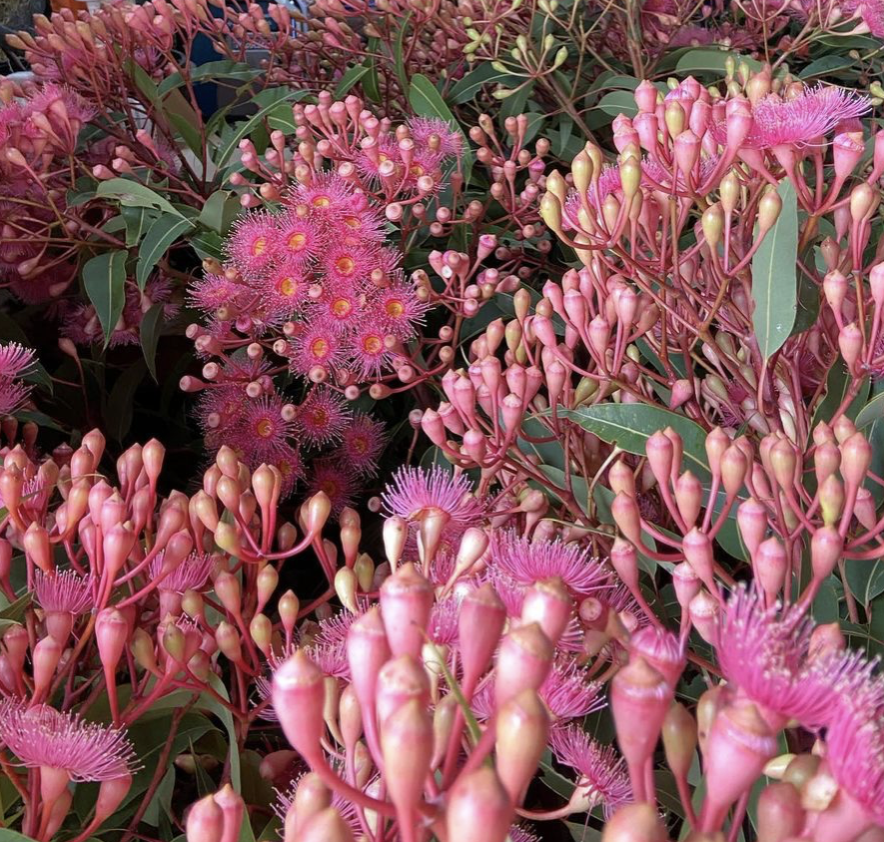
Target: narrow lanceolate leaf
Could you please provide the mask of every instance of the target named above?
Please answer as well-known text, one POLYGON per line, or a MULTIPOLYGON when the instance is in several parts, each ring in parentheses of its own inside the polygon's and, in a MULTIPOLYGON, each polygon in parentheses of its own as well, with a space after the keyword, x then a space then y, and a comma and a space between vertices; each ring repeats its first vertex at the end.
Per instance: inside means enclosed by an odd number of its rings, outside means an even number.
POLYGON ((153 380, 157 383, 156 362, 156 351, 160 332, 163 324, 164 304, 157 303, 152 305, 144 315, 139 329, 144 359, 153 380))
POLYGON ((126 264, 128 253, 123 250, 114 250, 97 256, 89 260, 83 268, 83 279, 86 292, 97 313, 102 326, 106 345, 122 313, 125 302, 126 264))
POLYGON ((797 277, 798 225, 797 196, 789 178, 784 178, 777 189, 782 203, 781 212, 774 226, 767 232, 752 261, 752 292, 754 303, 753 326, 762 356, 767 359, 784 345, 791 333, 796 319, 798 303, 797 277))
POLYGON ((559 411, 559 417, 568 419, 594 434, 607 443, 616 444, 621 450, 638 455, 644 455, 647 439, 656 432, 670 427, 681 436, 684 448, 683 467, 689 470, 702 481, 709 479, 710 473, 705 451, 706 431, 693 421, 681 415, 653 405, 607 403, 570 410, 559 411))
POLYGON ((194 226, 189 220, 167 214, 160 217, 150 228, 142 241, 136 272, 136 278, 139 288, 143 290, 152 271, 159 260, 163 257, 174 242, 185 232, 194 226))

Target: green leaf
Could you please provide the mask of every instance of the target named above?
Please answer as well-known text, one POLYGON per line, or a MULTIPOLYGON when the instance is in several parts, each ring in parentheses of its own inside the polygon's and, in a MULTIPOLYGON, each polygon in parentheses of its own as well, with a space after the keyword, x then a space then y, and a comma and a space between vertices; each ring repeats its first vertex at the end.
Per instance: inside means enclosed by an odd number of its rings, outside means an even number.
POLYGON ((367 51, 368 55, 364 62, 368 70, 362 82, 362 89, 368 99, 373 102, 380 104, 382 100, 380 89, 379 76, 375 60, 373 55, 380 52, 381 46, 381 41, 376 38, 369 38, 367 51))
POLYGON ((140 339, 145 362, 153 380, 158 383, 156 371, 156 350, 160 333, 163 323, 164 304, 157 303, 152 305, 144 315, 139 327, 140 339))
POLYGON ((479 92, 487 85, 502 84, 508 87, 514 87, 522 81, 519 77, 494 69, 491 62, 483 61, 452 86, 449 95, 450 102, 454 105, 464 104, 474 99, 479 92))
POLYGON ((371 66, 367 62, 350 67, 343 75, 335 88, 334 96, 336 100, 342 100, 347 93, 371 70, 371 66))
POLYGON ((241 210, 237 196, 230 191, 219 190, 208 197, 199 216, 200 224, 222 235, 226 234, 232 223, 241 210))
MULTIPOLYGON (((231 785, 237 793, 241 793, 242 789, 241 766, 235 722, 232 713, 213 697, 207 694, 203 694, 200 699, 200 704, 211 711, 220 718, 227 732, 229 741, 231 785)), ((222 698, 229 701, 229 696, 225 686, 217 675, 211 674, 208 679, 210 685, 222 698)))
POLYGON ((154 208, 172 214, 180 216, 179 212, 173 207, 169 201, 151 189, 137 182, 122 178, 113 178, 100 183, 96 191, 96 196, 103 196, 116 197, 124 207, 143 207, 154 208))
MULTIPOLYGON (((189 71, 189 76, 192 82, 201 82, 211 79, 232 79, 244 81, 250 81, 262 75, 264 71, 251 67, 247 64, 230 60, 220 60, 206 63, 189 71)), ((184 79, 179 72, 175 72, 166 78, 159 84, 157 91, 161 96, 183 85, 184 79)))
POLYGON ((190 245, 196 252, 200 259, 213 258, 219 260, 223 260, 224 256, 224 242, 218 233, 208 230, 204 230, 194 235, 190 240, 190 245))
MULTIPOLYGON (((754 302, 753 325, 761 353, 765 360, 782 347, 790 335, 796 319, 797 309, 797 274, 798 226, 797 195, 788 177, 784 177, 777 190, 782 202, 782 209, 777 220, 765 236, 752 260, 752 293, 754 302)), ((755 238, 759 234, 756 227, 755 238)))
POLYGON ((134 407, 134 396, 137 389, 143 380, 146 368, 146 362, 140 360, 123 372, 117 379, 108 397, 106 418, 108 430, 117 442, 122 443, 129 431, 132 422, 134 407))
POLYGON ((83 266, 83 281, 88 296, 96 311, 103 329, 106 346, 115 327, 122 313, 125 301, 126 265, 128 254, 125 250, 114 250, 92 258, 83 266))
POLYGON ((33 840, 29 837, 7 828, 0 828, 0 842, 33 842, 33 840))
POLYGON ((167 115, 169 119, 184 140, 190 150, 196 155, 198 160, 201 160, 202 152, 202 139, 199 131, 197 127, 195 112, 189 109, 194 116, 191 118, 183 114, 171 112, 167 115))
MULTIPOLYGON (((240 141, 244 138, 259 125, 271 111, 278 108, 280 102, 296 102, 308 96, 308 91, 292 91, 286 88, 270 89, 277 93, 273 101, 264 105, 250 118, 238 126, 226 139, 219 150, 216 157, 216 166, 220 168, 226 165, 240 141)), ((263 94, 269 93, 264 90, 263 94)))
POLYGON ((31 593, 26 593, 0 611, 0 632, 4 631, 9 627, 13 625, 21 625, 25 617, 26 612, 31 604, 31 593))
POLYGON ((618 90, 607 93, 596 105, 595 108, 615 117, 622 114, 632 118, 639 112, 632 92, 618 90))
POLYGON ((851 560, 846 563, 846 579, 852 593, 866 609, 875 598, 884 592, 884 560, 880 559, 874 561, 862 560, 851 560))
POLYGON ((141 66, 132 58, 132 57, 128 57, 122 62, 126 72, 132 76, 135 86, 152 105, 159 110, 162 110, 162 104, 156 84, 141 66))
POLYGON ((125 222, 126 232, 126 246, 131 247, 137 244, 143 235, 145 229, 150 222, 150 209, 143 207, 122 207, 121 214, 125 222))
POLYGON ((472 155, 468 138, 464 134, 449 108, 436 88, 428 78, 421 74, 417 74, 412 77, 409 89, 409 102, 418 116, 438 118, 448 123, 452 129, 459 131, 463 136, 462 154, 464 177, 469 183, 472 166, 472 155))
POLYGON ((727 50, 715 49, 694 49, 682 56, 675 67, 678 74, 685 74, 706 72, 716 73, 723 77, 725 73, 725 63, 729 57, 733 58, 738 64, 742 62, 746 63, 750 70, 756 72, 761 70, 763 65, 755 59, 735 54, 727 50))
POLYGON ((402 19, 399 25, 399 32, 395 42, 394 53, 394 64, 397 78, 400 85, 403 90, 407 89, 409 85, 408 75, 405 64, 404 49, 404 41, 412 13, 410 9, 402 19))
POLYGON ((684 449, 683 467, 690 470, 703 482, 711 477, 705 453, 706 431, 693 421, 684 416, 656 406, 644 404, 603 403, 574 410, 560 410, 559 416, 568 419, 594 434, 607 443, 615 444, 625 451, 637 455, 645 455, 645 444, 650 436, 669 426, 682 437, 684 449))
POLYGON ((144 290, 149 276, 159 260, 163 257, 171 245, 186 231, 192 228, 192 223, 186 219, 166 214, 160 217, 149 230, 145 236, 140 251, 136 271, 136 280, 140 289, 144 290))
POLYGON ((870 425, 877 421, 884 420, 884 392, 873 397, 860 411, 856 417, 855 423, 857 428, 860 429, 870 425))
POLYGON ((853 67, 855 63, 854 60, 845 55, 825 55, 807 65, 799 74, 800 79, 808 79, 820 76, 824 77, 835 74, 839 71, 853 67))

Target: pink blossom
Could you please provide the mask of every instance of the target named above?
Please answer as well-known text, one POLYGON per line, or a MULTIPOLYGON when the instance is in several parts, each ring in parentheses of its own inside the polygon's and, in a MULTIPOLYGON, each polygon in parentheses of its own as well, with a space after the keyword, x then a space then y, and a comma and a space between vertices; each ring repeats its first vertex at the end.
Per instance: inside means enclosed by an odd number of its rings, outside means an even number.
POLYGON ((347 401, 338 393, 328 388, 320 386, 312 389, 303 403, 298 407, 296 424, 299 436, 309 445, 322 445, 339 440, 350 428, 352 417, 347 401))
POLYGON ((383 502, 390 513, 412 521, 418 519, 429 510, 440 510, 448 516, 450 524, 463 528, 476 525, 484 513, 484 504, 473 495, 470 480, 463 474, 455 475, 438 466, 434 466, 430 469, 403 467, 396 472, 382 495, 383 502))
POLYGON ((358 474, 362 476, 371 476, 376 473, 377 465, 377 460, 383 450, 386 440, 384 424, 363 413, 357 413, 352 418, 342 433, 342 439, 339 451, 341 458, 358 474))
MULTIPOLYGON (((182 594, 188 590, 198 591, 203 589, 215 563, 215 558, 210 554, 193 551, 172 572, 163 577, 157 586, 159 590, 164 590, 182 594)), ((155 580, 161 574, 165 553, 163 549, 152 562, 150 568, 150 577, 155 580)))
POLYGON ((619 806, 632 800, 632 792, 624 763, 612 746, 601 746, 588 735, 580 726, 573 725, 566 728, 555 728, 551 733, 550 746, 558 762, 576 769, 579 775, 577 787, 585 790, 585 796, 594 804, 603 804, 606 817, 610 816, 619 806))
POLYGON ((280 252, 275 218, 267 212, 261 211, 247 214, 237 220, 226 243, 228 255, 237 268, 247 277, 259 274, 278 258, 280 252))
POLYGON ((353 506, 358 489, 358 485, 352 471, 337 460, 330 458, 324 458, 313 461, 307 474, 308 494, 314 494, 322 490, 331 500, 333 514, 337 516, 344 507, 353 506))
POLYGON ((37 568, 34 572, 34 595, 37 602, 45 612, 61 612, 79 615, 88 609, 93 601, 92 576, 81 576, 72 570, 62 570, 51 576, 47 575, 37 568))
POLYGON ((26 768, 46 767, 65 771, 73 782, 114 780, 131 774, 137 768, 134 749, 123 731, 93 723, 87 723, 74 713, 61 713, 46 705, 25 708, 16 700, 7 699, 0 703, 0 737, 26 768))

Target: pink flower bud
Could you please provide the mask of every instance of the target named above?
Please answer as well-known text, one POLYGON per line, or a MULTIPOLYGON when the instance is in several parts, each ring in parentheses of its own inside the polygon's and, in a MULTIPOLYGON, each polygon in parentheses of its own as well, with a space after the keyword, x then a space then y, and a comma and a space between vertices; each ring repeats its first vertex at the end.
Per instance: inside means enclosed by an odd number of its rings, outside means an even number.
POLYGON ((215 592, 225 609, 231 614, 236 617, 240 616, 241 611, 242 589, 238 578, 234 575, 227 571, 223 571, 216 577, 214 585, 215 592))
POLYGON ((513 816, 513 807, 508 794, 493 768, 484 766, 460 777, 452 788, 449 797, 445 816, 448 838, 460 842, 506 842, 513 816))
POLYGON ((348 661, 351 671, 352 683, 365 717, 372 715, 375 709, 375 692, 379 673, 384 664, 390 659, 391 654, 379 608, 375 606, 355 621, 348 630, 346 643, 348 661))
POLYGON ((694 397, 694 391, 688 379, 678 379, 672 386, 669 404, 669 409, 677 409, 683 405, 694 397))
POLYGON ((805 813, 801 806, 801 797, 797 788, 790 783, 776 781, 763 788, 759 797, 757 809, 757 822, 759 842, 783 842, 791 836, 799 837, 804 825, 805 813))
POLYGON ((224 826, 224 816, 221 809, 216 803, 212 795, 207 795, 192 805, 188 811, 186 823, 186 832, 187 842, 221 842, 224 826))
POLYGON ((634 94, 635 101, 640 112, 645 113, 653 113, 656 108, 658 91, 655 85, 647 80, 643 80, 636 88, 634 94))
POLYGON ((833 159, 836 182, 840 185, 846 180, 856 167, 864 153, 864 145, 862 141, 862 132, 845 132, 837 134, 832 141, 833 159))
POLYGON ((128 637, 129 629, 128 623, 121 612, 113 608, 107 608, 99 612, 95 626, 95 633, 102 665, 112 675, 124 652, 128 637))
POLYGON ((311 766, 325 763, 320 742, 325 732, 323 713, 325 697, 324 674, 300 648, 275 671, 272 682, 272 701, 284 733, 292 747, 300 753, 311 766))
POLYGON ((536 622, 512 630, 502 639, 497 657, 494 689, 497 708, 526 689, 538 690, 548 675, 554 654, 554 647, 536 622))
POLYGON ((755 577, 765 594, 769 605, 773 604, 786 581, 788 562, 785 548, 777 538, 771 537, 760 544, 756 553, 752 555, 755 577))
POLYGON ((403 655, 386 663, 378 674, 376 698, 377 718, 381 724, 401 707, 411 701, 415 700, 425 707, 430 701, 430 685, 426 670, 418 660, 409 655, 403 655))
POLYGON ((791 488, 794 484, 797 458, 794 446, 787 439, 780 439, 770 448, 769 457, 773 475, 776 482, 782 489, 791 488))
POLYGON ((537 770, 537 766, 546 747, 549 728, 549 716, 536 691, 526 690, 511 699, 499 710, 495 725, 496 731, 496 764, 503 784, 513 804, 518 805, 522 803, 528 786, 537 770))
POLYGON ((46 529, 35 521, 30 524, 22 538, 22 545, 29 561, 48 575, 54 574, 55 568, 50 545, 49 535, 46 529))
POLYGON ((641 544, 641 534, 640 515, 636 499, 620 491, 616 496, 610 508, 616 524, 625 537, 633 544, 641 544))
POLYGON ((617 459, 608 471, 608 484, 615 495, 622 492, 631 497, 635 497, 636 493, 635 477, 632 469, 627 465, 623 459, 617 459))
POLYGON ((869 490, 865 488, 859 488, 857 492, 853 513, 857 520, 864 528, 869 530, 873 529, 877 521, 876 504, 869 490))
POLYGON ((732 497, 737 495, 742 487, 749 464, 747 457, 742 448, 734 444, 726 449, 721 459, 721 475, 722 483, 728 496, 732 497))
POLYGON ((838 340, 839 348, 849 371, 854 375, 858 374, 858 369, 857 364, 862 350, 863 342, 861 330, 854 322, 843 326, 839 332, 838 340))
POLYGON ((401 567, 396 573, 385 581, 380 592, 380 608, 390 647, 393 655, 408 654, 419 658, 433 605, 434 597, 432 586, 425 578, 418 573, 413 564, 409 562, 401 567))
POLYGON ((818 584, 825 580, 834 570, 843 553, 844 542, 838 530, 832 526, 822 526, 813 534, 811 541, 811 562, 814 579, 818 584))
POLYGON ((699 578, 710 591, 715 592, 713 549, 712 541, 706 533, 694 528, 684 536, 682 543, 682 550, 686 560, 691 566, 699 578))
POLYGON ((386 519, 383 526, 383 539, 386 556, 393 568, 397 567, 402 556, 408 535, 408 526, 404 518, 397 516, 393 516, 386 519))
POLYGON ((647 439, 645 447, 647 457, 653 474, 660 486, 668 486, 672 470, 674 448, 673 443, 663 432, 658 430, 647 439))
POLYGON ((675 139, 673 144, 675 161, 679 170, 686 178, 693 170, 699 159, 700 151, 700 139, 689 129, 680 133, 675 139))
POLYGON ((486 583, 466 596, 461 604, 458 619, 458 639, 464 674, 463 686, 465 692, 471 693, 489 665, 499 642, 506 619, 506 609, 490 582, 486 583))
POLYGON ((720 609, 720 603, 705 590, 701 590, 691 601, 689 605, 689 610, 691 622, 705 641, 713 646, 717 638, 720 609))
POLYGON ((675 499, 678 510, 688 529, 694 528, 701 509, 703 496, 702 484, 690 471, 686 471, 679 476, 675 484, 675 499))
POLYGON ((841 452, 837 445, 832 441, 825 441, 816 445, 814 456, 815 473, 818 486, 821 486, 825 480, 839 469, 841 460, 841 452))
MULTIPOLYGON (((611 683, 610 702, 615 724, 619 746, 630 767, 630 775, 635 769, 643 771, 645 763, 651 756, 659 738, 664 718, 672 701, 673 692, 663 676, 640 657, 636 657, 625 667, 617 673, 611 683)), ((634 786, 634 790, 640 792, 644 790, 644 785, 634 786)))
POLYGON ((620 580, 632 591, 638 588, 639 576, 637 552, 634 546, 628 541, 616 538, 610 552, 611 563, 620 580))
POLYGON ((737 522, 742 540, 749 552, 750 557, 754 557, 766 533, 768 522, 768 516, 766 507, 751 496, 737 507, 737 522))
POLYGON ((750 789, 761 774, 766 764, 777 752, 778 747, 776 737, 755 706, 750 702, 733 703, 717 713, 708 737, 704 759, 707 793, 700 821, 702 829, 708 832, 719 829, 727 810, 742 794, 750 789))
POLYGON ((336 807, 328 807, 309 818, 299 829, 296 842, 353 842, 353 835, 348 824, 343 818, 336 807))
POLYGON ((406 703, 381 722, 381 743, 384 767, 384 780, 390 797, 396 808, 400 825, 415 824, 426 778, 429 772, 433 745, 432 722, 427 708, 419 700, 415 699, 406 703))
POLYGON ((718 476, 720 472, 721 460, 724 453, 730 445, 731 441, 727 434, 719 427, 716 427, 707 434, 705 441, 705 448, 710 469, 713 476, 718 476))
POLYGON ((677 776, 686 778, 692 765, 698 741, 697 730, 697 724, 693 717, 681 703, 675 703, 668 710, 662 726, 662 736, 667 764, 672 772, 677 776))
POLYGON ((691 565, 687 561, 676 564, 672 571, 672 576, 673 584, 679 604, 683 609, 687 609, 691 601, 700 591, 702 587, 702 583, 691 565))
MULTIPOLYGON (((101 782, 96 801, 94 817, 91 824, 97 827, 113 814, 118 808, 130 790, 132 782, 132 774, 124 774, 119 777, 107 780, 101 782)), ((192 842, 189 835, 189 820, 188 823, 188 842, 192 842)))
POLYGON ((245 812, 245 803, 242 797, 233 790, 232 786, 228 783, 214 795, 214 799, 222 811, 224 822, 224 830, 222 836, 222 842, 238 842, 245 812))
POLYGON ((573 602, 561 578, 555 577, 535 582, 527 591, 523 603, 521 619, 523 624, 537 623, 553 645, 557 644, 573 616, 573 602))
POLYGON ((51 637, 45 637, 38 641, 34 648, 32 657, 34 682, 33 699, 41 699, 49 689, 51 682, 61 658, 63 650, 63 645, 51 637))
POLYGON ((856 432, 841 444, 841 474, 848 488, 858 489, 864 481, 870 465, 872 453, 870 444, 864 435, 860 432, 856 432))
POLYGON ((657 810, 648 803, 622 805, 606 823, 601 838, 603 842, 668 842, 669 838, 665 828, 661 822, 657 810))

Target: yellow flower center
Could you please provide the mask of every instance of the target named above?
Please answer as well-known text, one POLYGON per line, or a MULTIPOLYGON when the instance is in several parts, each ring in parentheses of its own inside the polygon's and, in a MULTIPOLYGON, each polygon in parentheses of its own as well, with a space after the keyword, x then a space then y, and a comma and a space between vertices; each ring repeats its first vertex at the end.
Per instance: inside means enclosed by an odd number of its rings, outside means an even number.
POLYGON ((402 317, 405 311, 405 305, 399 300, 394 299, 387 302, 385 306, 385 310, 388 316, 392 318, 398 318, 402 317))
POLYGON ((352 447, 357 453, 362 454, 366 453, 368 449, 368 440, 364 437, 356 437, 351 440, 352 447))
POLYGON ((348 316, 352 309, 351 302, 345 298, 340 298, 333 301, 331 308, 332 314, 338 318, 344 318, 348 316))
POLYGON ((322 427, 327 425, 329 418, 328 411, 317 407, 311 414, 311 419, 314 426, 318 427, 322 427))
POLYGON ((380 337, 372 335, 365 338, 363 342, 363 347, 366 353, 373 354, 379 354, 383 347, 383 343, 380 337))
POLYGON ((312 202, 313 206, 317 208, 328 208, 331 204, 331 200, 329 197, 320 195, 315 197, 312 202))
POLYGON ((269 438, 274 433, 274 424, 270 419, 265 418, 258 421, 256 425, 256 434, 262 438, 269 438))
POLYGON ((252 255, 257 257, 261 255, 266 251, 267 245, 267 238, 264 236, 259 236, 253 241, 251 249, 252 255))
POLYGON ((358 217, 354 216, 345 217, 344 222, 348 227, 355 230, 361 228, 361 221, 358 217))
POLYGON ((410 172, 412 176, 417 177, 424 175, 425 171, 423 167, 418 164, 413 164, 410 168, 410 172))
POLYGON ((300 232, 296 232, 289 237, 288 242, 288 248, 293 251, 297 252, 302 250, 306 247, 307 239, 306 235, 300 232))
POLYGON ((354 271, 355 267, 355 260, 349 256, 344 256, 339 258, 334 262, 337 269, 341 274, 348 275, 354 271))
POLYGON ((298 282, 293 277, 283 277, 278 284, 278 291, 283 295, 287 297, 293 297, 297 293, 299 286, 298 282))
POLYGON ((319 338, 313 341, 311 345, 311 352, 314 357, 320 359, 325 357, 329 351, 329 345, 326 339, 319 338))

